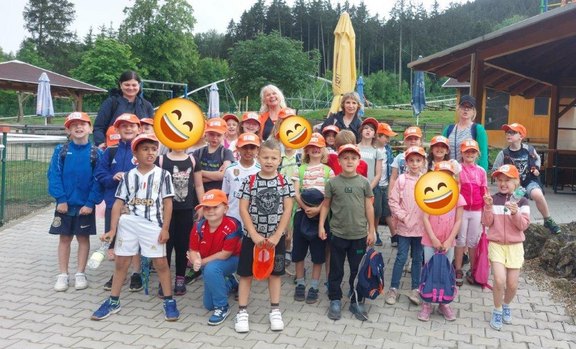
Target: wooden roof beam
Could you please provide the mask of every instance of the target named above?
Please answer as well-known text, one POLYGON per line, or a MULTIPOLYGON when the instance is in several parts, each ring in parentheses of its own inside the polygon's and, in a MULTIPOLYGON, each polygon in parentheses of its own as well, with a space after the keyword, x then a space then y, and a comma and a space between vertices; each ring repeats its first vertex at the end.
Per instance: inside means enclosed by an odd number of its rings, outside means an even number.
POLYGON ((435 69, 435 74, 439 76, 451 76, 452 73, 461 69, 466 66, 469 66, 470 60, 467 56, 462 59, 460 59, 449 63, 439 68, 435 69))
POLYGON ((524 96, 526 99, 531 99, 536 97, 541 93, 547 89, 548 89, 552 86, 541 84, 542 83, 538 83, 533 86, 527 90, 525 91, 524 96))
POLYGON ((509 91, 511 95, 524 95, 525 91, 526 91, 533 86, 537 84, 538 83, 531 80, 525 79, 526 80, 521 80, 520 82, 513 86, 509 88, 509 91))
POLYGON ((492 85, 494 89, 501 90, 506 90, 511 86, 512 86, 519 81, 525 79, 521 77, 516 75, 507 75, 507 77, 501 81, 492 85))
POLYGON ((490 68, 488 73, 484 75, 484 82, 486 85, 490 85, 501 78, 506 74, 501 71, 496 69, 490 68))

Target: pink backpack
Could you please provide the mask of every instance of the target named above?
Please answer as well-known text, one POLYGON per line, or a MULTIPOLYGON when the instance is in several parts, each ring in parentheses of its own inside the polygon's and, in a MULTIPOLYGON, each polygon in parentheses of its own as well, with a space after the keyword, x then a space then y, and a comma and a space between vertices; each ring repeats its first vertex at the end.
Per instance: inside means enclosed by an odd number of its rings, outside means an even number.
POLYGON ((488 241, 487 236, 485 231, 485 227, 484 227, 478 244, 476 248, 475 259, 475 265, 473 266, 472 275, 477 284, 484 288, 492 289, 492 286, 488 282, 490 274, 490 264, 488 256, 488 241))

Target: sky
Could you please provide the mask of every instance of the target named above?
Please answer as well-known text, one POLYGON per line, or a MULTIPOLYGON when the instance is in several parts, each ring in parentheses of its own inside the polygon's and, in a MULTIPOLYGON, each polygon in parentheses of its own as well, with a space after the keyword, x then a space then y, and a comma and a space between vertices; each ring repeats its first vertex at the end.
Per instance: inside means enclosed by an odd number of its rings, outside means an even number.
MULTIPOLYGON (((123 8, 132 6, 134 0, 68 0, 75 4, 76 20, 70 24, 71 30, 76 32, 79 38, 83 38, 88 32, 91 26, 96 33, 98 27, 104 25, 108 27, 111 23, 116 30, 124 18, 123 8)), ((242 12, 249 9, 255 2, 254 0, 186 0, 192 5, 196 21, 195 32, 204 32, 213 29, 223 34, 231 19, 238 22, 242 12)), ((23 10, 28 0, 2 0, 0 4, 0 46, 5 53, 11 52, 15 53, 23 39, 30 36, 24 27, 23 10)), ((396 0, 363 0, 371 15, 379 14, 381 18, 387 17, 396 0)), ((451 2, 460 3, 466 2, 468 0, 438 0, 441 9, 446 8, 451 2)), ((431 9, 434 0, 415 0, 422 2, 427 10, 431 9)), ((347 0, 352 5, 362 3, 361 0, 347 0)), ((286 0, 287 5, 291 6, 294 0, 286 0)), ((330 0, 334 5, 338 0, 330 0)), ((271 0, 266 0, 267 4, 271 4, 271 0)), ((339 1, 344 4, 344 0, 339 1)))

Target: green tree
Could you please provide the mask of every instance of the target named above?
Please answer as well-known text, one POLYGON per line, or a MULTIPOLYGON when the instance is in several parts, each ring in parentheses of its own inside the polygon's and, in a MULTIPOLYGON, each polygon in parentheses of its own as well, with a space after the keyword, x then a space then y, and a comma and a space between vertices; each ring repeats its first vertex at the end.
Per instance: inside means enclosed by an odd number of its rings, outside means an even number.
POLYGON ((309 75, 315 75, 319 61, 319 52, 315 50, 304 52, 302 42, 280 36, 278 32, 274 32, 268 35, 260 34, 253 40, 238 42, 230 52, 230 66, 233 78, 232 83, 234 90, 238 96, 249 96, 253 102, 260 90, 266 84, 274 84, 278 86, 288 95, 295 93, 309 82, 309 75))
POLYGON ((45 69, 52 70, 53 68, 51 64, 41 55, 39 53, 35 43, 32 39, 25 39, 21 44, 19 50, 16 55, 16 59, 45 69))
POLYGON ((192 87, 199 87, 221 79, 225 79, 230 77, 230 69, 226 60, 207 57, 199 60, 197 68, 197 71, 194 75, 194 79, 192 83, 192 87))
POLYGON ((199 33, 194 36, 194 40, 198 48, 199 55, 202 57, 220 58, 224 58, 226 56, 224 48, 225 40, 225 35, 219 33, 214 30, 209 31, 204 33, 199 33))

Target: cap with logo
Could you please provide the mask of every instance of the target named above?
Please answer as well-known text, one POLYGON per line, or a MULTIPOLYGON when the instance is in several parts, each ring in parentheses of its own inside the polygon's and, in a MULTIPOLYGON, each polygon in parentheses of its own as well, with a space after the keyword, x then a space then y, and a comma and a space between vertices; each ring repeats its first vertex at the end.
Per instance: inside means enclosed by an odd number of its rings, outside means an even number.
POLYGON ((197 210, 202 207, 215 207, 221 204, 228 205, 228 199, 226 194, 224 191, 217 189, 213 189, 206 192, 202 197, 199 204, 194 208, 197 210))
POLYGON ((519 174, 518 170, 514 165, 506 164, 507 165, 500 166, 492 175, 492 177, 496 177, 501 174, 502 174, 510 178, 517 179, 519 179, 519 174))
POLYGON ((113 126, 118 129, 121 123, 125 122, 128 123, 136 124, 140 127, 140 120, 136 115, 128 113, 124 113, 120 115, 119 115, 114 122, 113 126))
POLYGON ((88 122, 91 126, 91 120, 88 114, 84 112, 71 112, 67 117, 64 124, 65 128, 69 128, 70 124, 74 121, 79 121, 88 122))
POLYGON ((247 145, 253 145, 259 147, 260 145, 260 139, 257 134, 246 133, 242 133, 238 138, 237 144, 236 147, 239 148, 243 147, 247 145))

